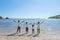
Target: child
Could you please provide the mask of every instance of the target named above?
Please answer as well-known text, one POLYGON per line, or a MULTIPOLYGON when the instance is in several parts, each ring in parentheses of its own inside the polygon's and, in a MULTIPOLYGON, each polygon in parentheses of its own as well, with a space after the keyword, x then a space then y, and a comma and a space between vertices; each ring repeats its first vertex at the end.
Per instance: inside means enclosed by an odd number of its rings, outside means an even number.
POLYGON ((18 19, 18 23, 17 34, 19 32, 20 34, 21 27, 19 26, 20 24, 19 23, 20 21, 18 19))
POLYGON ((40 22, 37 22, 37 34, 41 33, 40 32, 40 22))
POLYGON ((28 32, 28 22, 26 22, 26 35, 28 32))
POLYGON ((34 34, 34 23, 32 26, 32 34, 34 34))

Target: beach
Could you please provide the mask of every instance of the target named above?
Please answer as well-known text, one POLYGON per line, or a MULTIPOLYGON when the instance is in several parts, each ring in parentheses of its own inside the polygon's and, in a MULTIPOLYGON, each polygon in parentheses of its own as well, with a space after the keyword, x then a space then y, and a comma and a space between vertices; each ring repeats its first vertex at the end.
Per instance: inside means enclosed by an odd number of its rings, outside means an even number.
POLYGON ((60 0, 0 0, 0 40, 60 40, 60 0))
POLYGON ((45 36, 35 37, 23 36, 25 37, 20 36, 22 37, 16 36, 0 36, 0 40, 60 40, 60 37, 55 36, 57 35, 51 36, 52 35, 48 36, 45 36))
POLYGON ((29 36, 25 35, 24 37, 24 35, 20 36, 0 36, 0 40, 60 40, 60 36, 55 34, 51 34, 47 35, 47 34, 41 31, 41 32, 37 37, 37 35, 33 37, 34 36, 29 36), (40 35, 40 36, 39 37, 39 35, 40 35))
MULTIPOLYGON (((25 29, 26 28, 24 22, 22 26, 21 24, 21 32, 20 33, 16 33, 17 27, 17 23, 16 23, 11 20, 1 20, 0 25, 1 23, 0 28, 0 40, 60 40, 60 20, 45 20, 45 22, 44 23, 40 25, 40 34, 37 34, 37 25, 34 26, 34 34, 32 34, 32 26, 30 25, 28 26, 29 30, 27 35, 25 29), (8 21, 9 21, 9 22, 8 23, 8 21)), ((31 19, 27 20, 27 21, 33 23, 38 21, 36 20, 34 20, 31 19), (33 21, 31 21, 31 20, 32 20, 33 21), (30 20, 30 21, 29 21, 29 20, 30 20)))

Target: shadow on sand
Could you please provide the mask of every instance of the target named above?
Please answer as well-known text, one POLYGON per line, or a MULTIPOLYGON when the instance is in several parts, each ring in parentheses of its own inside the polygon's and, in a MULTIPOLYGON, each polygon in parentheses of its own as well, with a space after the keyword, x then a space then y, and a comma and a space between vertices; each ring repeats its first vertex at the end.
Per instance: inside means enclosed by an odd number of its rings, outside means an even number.
MULTIPOLYGON (((28 36, 36 37, 40 34, 34 34, 36 35, 30 34, 26 36, 28 36)), ((14 36, 19 33, 12 33, 14 34, 5 35, 8 36, 14 36)), ((23 33, 23 34, 16 35, 19 36, 25 36, 26 34, 27 33, 23 33)))
POLYGON ((40 34, 36 34, 31 37, 36 37, 40 34))
POLYGON ((28 36, 32 36, 34 34, 28 34, 30 35, 26 35, 28 36))
POLYGON ((15 33, 7 35, 8 36, 14 36, 18 33, 15 33))
POLYGON ((23 36, 27 34, 25 33, 21 34, 17 36, 23 36))

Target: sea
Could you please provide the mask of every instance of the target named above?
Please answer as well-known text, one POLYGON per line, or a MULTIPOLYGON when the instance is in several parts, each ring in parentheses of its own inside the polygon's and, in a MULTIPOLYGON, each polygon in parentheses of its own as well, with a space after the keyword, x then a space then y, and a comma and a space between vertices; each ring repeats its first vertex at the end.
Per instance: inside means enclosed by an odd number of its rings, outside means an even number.
MULTIPOLYGON (((20 22, 24 22, 24 21, 29 23, 32 24, 30 23, 34 24, 32 23, 37 23, 39 21, 40 22, 44 22, 40 24, 41 29, 40 27, 41 31, 42 31, 46 33, 47 34, 54 34, 59 35, 60 33, 60 19, 44 19, 36 18, 37 19, 32 18, 34 19, 24 18, 19 19, 21 18, 12 18, 10 19, 0 19, 0 35, 4 35, 11 34, 15 32, 16 32, 18 24, 18 20, 20 20, 20 22)), ((20 29, 25 31, 25 25, 26 24, 22 23, 21 27, 22 28, 20 29)), ((29 28, 30 32, 31 30, 31 26, 30 24, 29 28)), ((36 28, 38 27, 34 27, 36 28)), ((37 29, 35 29, 35 30, 36 30, 37 29)))

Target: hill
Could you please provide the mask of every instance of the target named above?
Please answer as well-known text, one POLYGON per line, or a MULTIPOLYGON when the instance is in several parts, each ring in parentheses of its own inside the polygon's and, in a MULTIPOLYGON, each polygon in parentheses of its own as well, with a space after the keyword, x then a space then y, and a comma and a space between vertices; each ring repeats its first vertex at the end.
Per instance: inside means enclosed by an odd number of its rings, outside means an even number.
POLYGON ((60 19, 60 15, 56 15, 56 16, 49 17, 49 18, 60 19))

